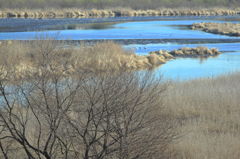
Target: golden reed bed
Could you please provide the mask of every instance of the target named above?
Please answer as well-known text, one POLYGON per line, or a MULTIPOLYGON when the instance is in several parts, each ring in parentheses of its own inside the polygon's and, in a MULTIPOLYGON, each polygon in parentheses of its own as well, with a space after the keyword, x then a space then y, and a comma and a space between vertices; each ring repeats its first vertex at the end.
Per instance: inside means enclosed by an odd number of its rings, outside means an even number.
POLYGON ((122 9, 96 9, 86 10, 75 8, 71 8, 67 9, 4 9, 0 10, 0 18, 16 17, 17 18, 76 18, 97 17, 107 17, 128 16, 182 16, 186 15, 195 16, 210 16, 221 15, 219 16, 226 15, 235 15, 240 14, 240 9, 215 8, 209 9, 173 9, 163 8, 152 10, 144 10, 122 9))

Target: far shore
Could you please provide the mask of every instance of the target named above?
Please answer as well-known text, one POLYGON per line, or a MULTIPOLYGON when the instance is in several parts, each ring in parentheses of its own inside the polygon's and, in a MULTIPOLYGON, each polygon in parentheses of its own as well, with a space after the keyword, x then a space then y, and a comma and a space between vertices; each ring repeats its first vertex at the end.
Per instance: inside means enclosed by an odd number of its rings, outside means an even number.
POLYGON ((170 8, 163 8, 151 10, 138 10, 122 8, 104 9, 87 9, 87 10, 76 8, 66 8, 64 9, 0 9, 0 18, 76 18, 99 17, 117 17, 128 16, 132 17, 137 16, 187 16, 185 15, 192 16, 214 16, 239 15, 240 13, 240 9, 222 8, 201 9, 175 8, 176 9, 170 8))

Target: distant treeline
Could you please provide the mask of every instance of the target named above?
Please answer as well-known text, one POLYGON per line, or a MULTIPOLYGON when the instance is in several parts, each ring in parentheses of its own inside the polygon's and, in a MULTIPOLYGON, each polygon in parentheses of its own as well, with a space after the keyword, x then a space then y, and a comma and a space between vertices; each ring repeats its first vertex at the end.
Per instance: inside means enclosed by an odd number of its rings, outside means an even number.
POLYGON ((47 7, 52 8, 65 8, 69 7, 88 8, 97 8, 99 9, 115 7, 126 7, 134 9, 154 9, 162 7, 235 7, 240 6, 240 4, 239 0, 0 0, 0 8, 43 8, 47 7))

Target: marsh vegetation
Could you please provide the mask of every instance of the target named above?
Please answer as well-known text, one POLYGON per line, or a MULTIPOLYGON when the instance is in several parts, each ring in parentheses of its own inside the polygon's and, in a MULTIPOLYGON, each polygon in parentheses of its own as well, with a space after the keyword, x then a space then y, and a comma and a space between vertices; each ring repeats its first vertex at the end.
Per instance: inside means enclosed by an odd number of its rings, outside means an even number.
POLYGON ((0 37, 0 74, 0 159, 176 159, 239 159, 240 139, 240 81, 239 62, 240 58, 239 45, 240 29, 239 25, 240 3, 236 0, 33 0, 0 0, 0 37), (185 76, 192 74, 198 74, 202 71, 210 73, 200 78, 192 80, 186 80, 168 79, 156 69, 165 66, 185 76), (50 38, 36 38, 36 34, 39 30, 44 33, 50 33, 50 38), (55 39, 52 38, 58 30, 64 34, 55 39), (208 76, 215 71, 223 75, 215 77, 208 76), (208 60, 208 68, 201 64, 208 60), (13 41, 9 39, 20 39, 23 41, 13 41), (208 59, 218 59, 216 63, 208 59), (119 40, 125 45, 116 44, 119 40), (177 63, 168 64, 178 60, 177 63), (189 68, 189 72, 183 68, 189 68))
POLYGON ((0 157, 6 159, 26 158, 37 159, 105 159, 112 158, 116 159, 153 158, 178 158, 182 159, 189 158, 193 159, 208 158, 228 158, 237 159, 239 155, 240 128, 239 123, 240 118, 239 111, 239 73, 215 78, 208 78, 182 82, 176 82, 167 81, 148 72, 129 72, 124 69, 114 69, 113 53, 122 52, 122 48, 112 42, 84 48, 85 54, 79 52, 79 56, 69 56, 69 49, 65 50, 54 41, 44 40, 31 43, 31 48, 26 48, 27 44, 15 43, 14 47, 3 47, 1 51, 0 98, 1 102, 0 115, 0 157), (79 67, 72 73, 66 73, 63 66, 75 63, 75 59, 86 61, 90 59, 88 54, 93 54, 96 60, 99 52, 107 65, 98 65, 98 61, 93 61, 84 67, 79 67), (22 61, 32 63, 38 72, 32 72, 29 68, 27 73, 19 75, 17 67, 22 61), (108 49, 103 46, 107 45, 108 49))
MULTIPOLYGON (((56 74, 61 73, 66 76, 73 75, 80 70, 84 70, 90 72, 103 72, 107 69, 114 71, 125 71, 132 72, 130 71, 151 70, 165 63, 170 60, 173 60, 180 57, 184 58, 188 57, 193 58, 201 58, 214 57, 222 53, 215 48, 209 49, 205 47, 189 48, 182 48, 177 50, 169 51, 163 50, 151 52, 147 55, 136 55, 133 51, 124 49, 122 46, 112 42, 104 42, 91 45, 84 44, 80 47, 72 47, 74 46, 62 47, 66 45, 65 43, 54 40, 37 40, 39 41, 19 42, 13 41, 3 42, 0 46, 1 61, 2 65, 1 70, 4 75, 11 70, 15 71, 15 76, 19 78, 29 77, 44 73, 43 71, 49 71, 53 68, 56 74), (50 58, 55 59, 55 61, 46 62, 47 70, 43 70, 39 69, 41 63, 48 54, 42 54, 46 52, 52 53, 50 58)), ((13 78, 10 75, 9 78, 13 78)))
POLYGON ((239 124, 240 118, 240 106, 239 99, 240 95, 239 92, 240 88, 239 83, 240 76, 238 72, 234 74, 229 74, 215 78, 206 78, 183 82, 177 82, 172 84, 167 91, 165 102, 165 106, 170 109, 175 118, 179 119, 179 130, 183 133, 181 138, 174 145, 175 150, 177 150, 179 155, 177 158, 186 159, 199 159, 203 158, 212 159, 223 159, 228 158, 235 159, 239 158, 239 152, 240 138, 239 134, 240 130, 239 124))

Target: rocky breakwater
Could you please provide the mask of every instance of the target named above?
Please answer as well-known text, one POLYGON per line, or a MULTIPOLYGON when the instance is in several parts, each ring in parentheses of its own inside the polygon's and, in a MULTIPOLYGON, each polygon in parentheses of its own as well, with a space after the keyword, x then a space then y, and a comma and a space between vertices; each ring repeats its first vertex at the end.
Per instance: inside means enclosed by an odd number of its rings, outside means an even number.
POLYGON ((195 24, 191 25, 191 29, 195 30, 199 30, 210 33, 225 35, 230 36, 234 36, 239 37, 240 35, 240 24, 232 23, 193 23, 195 24))

